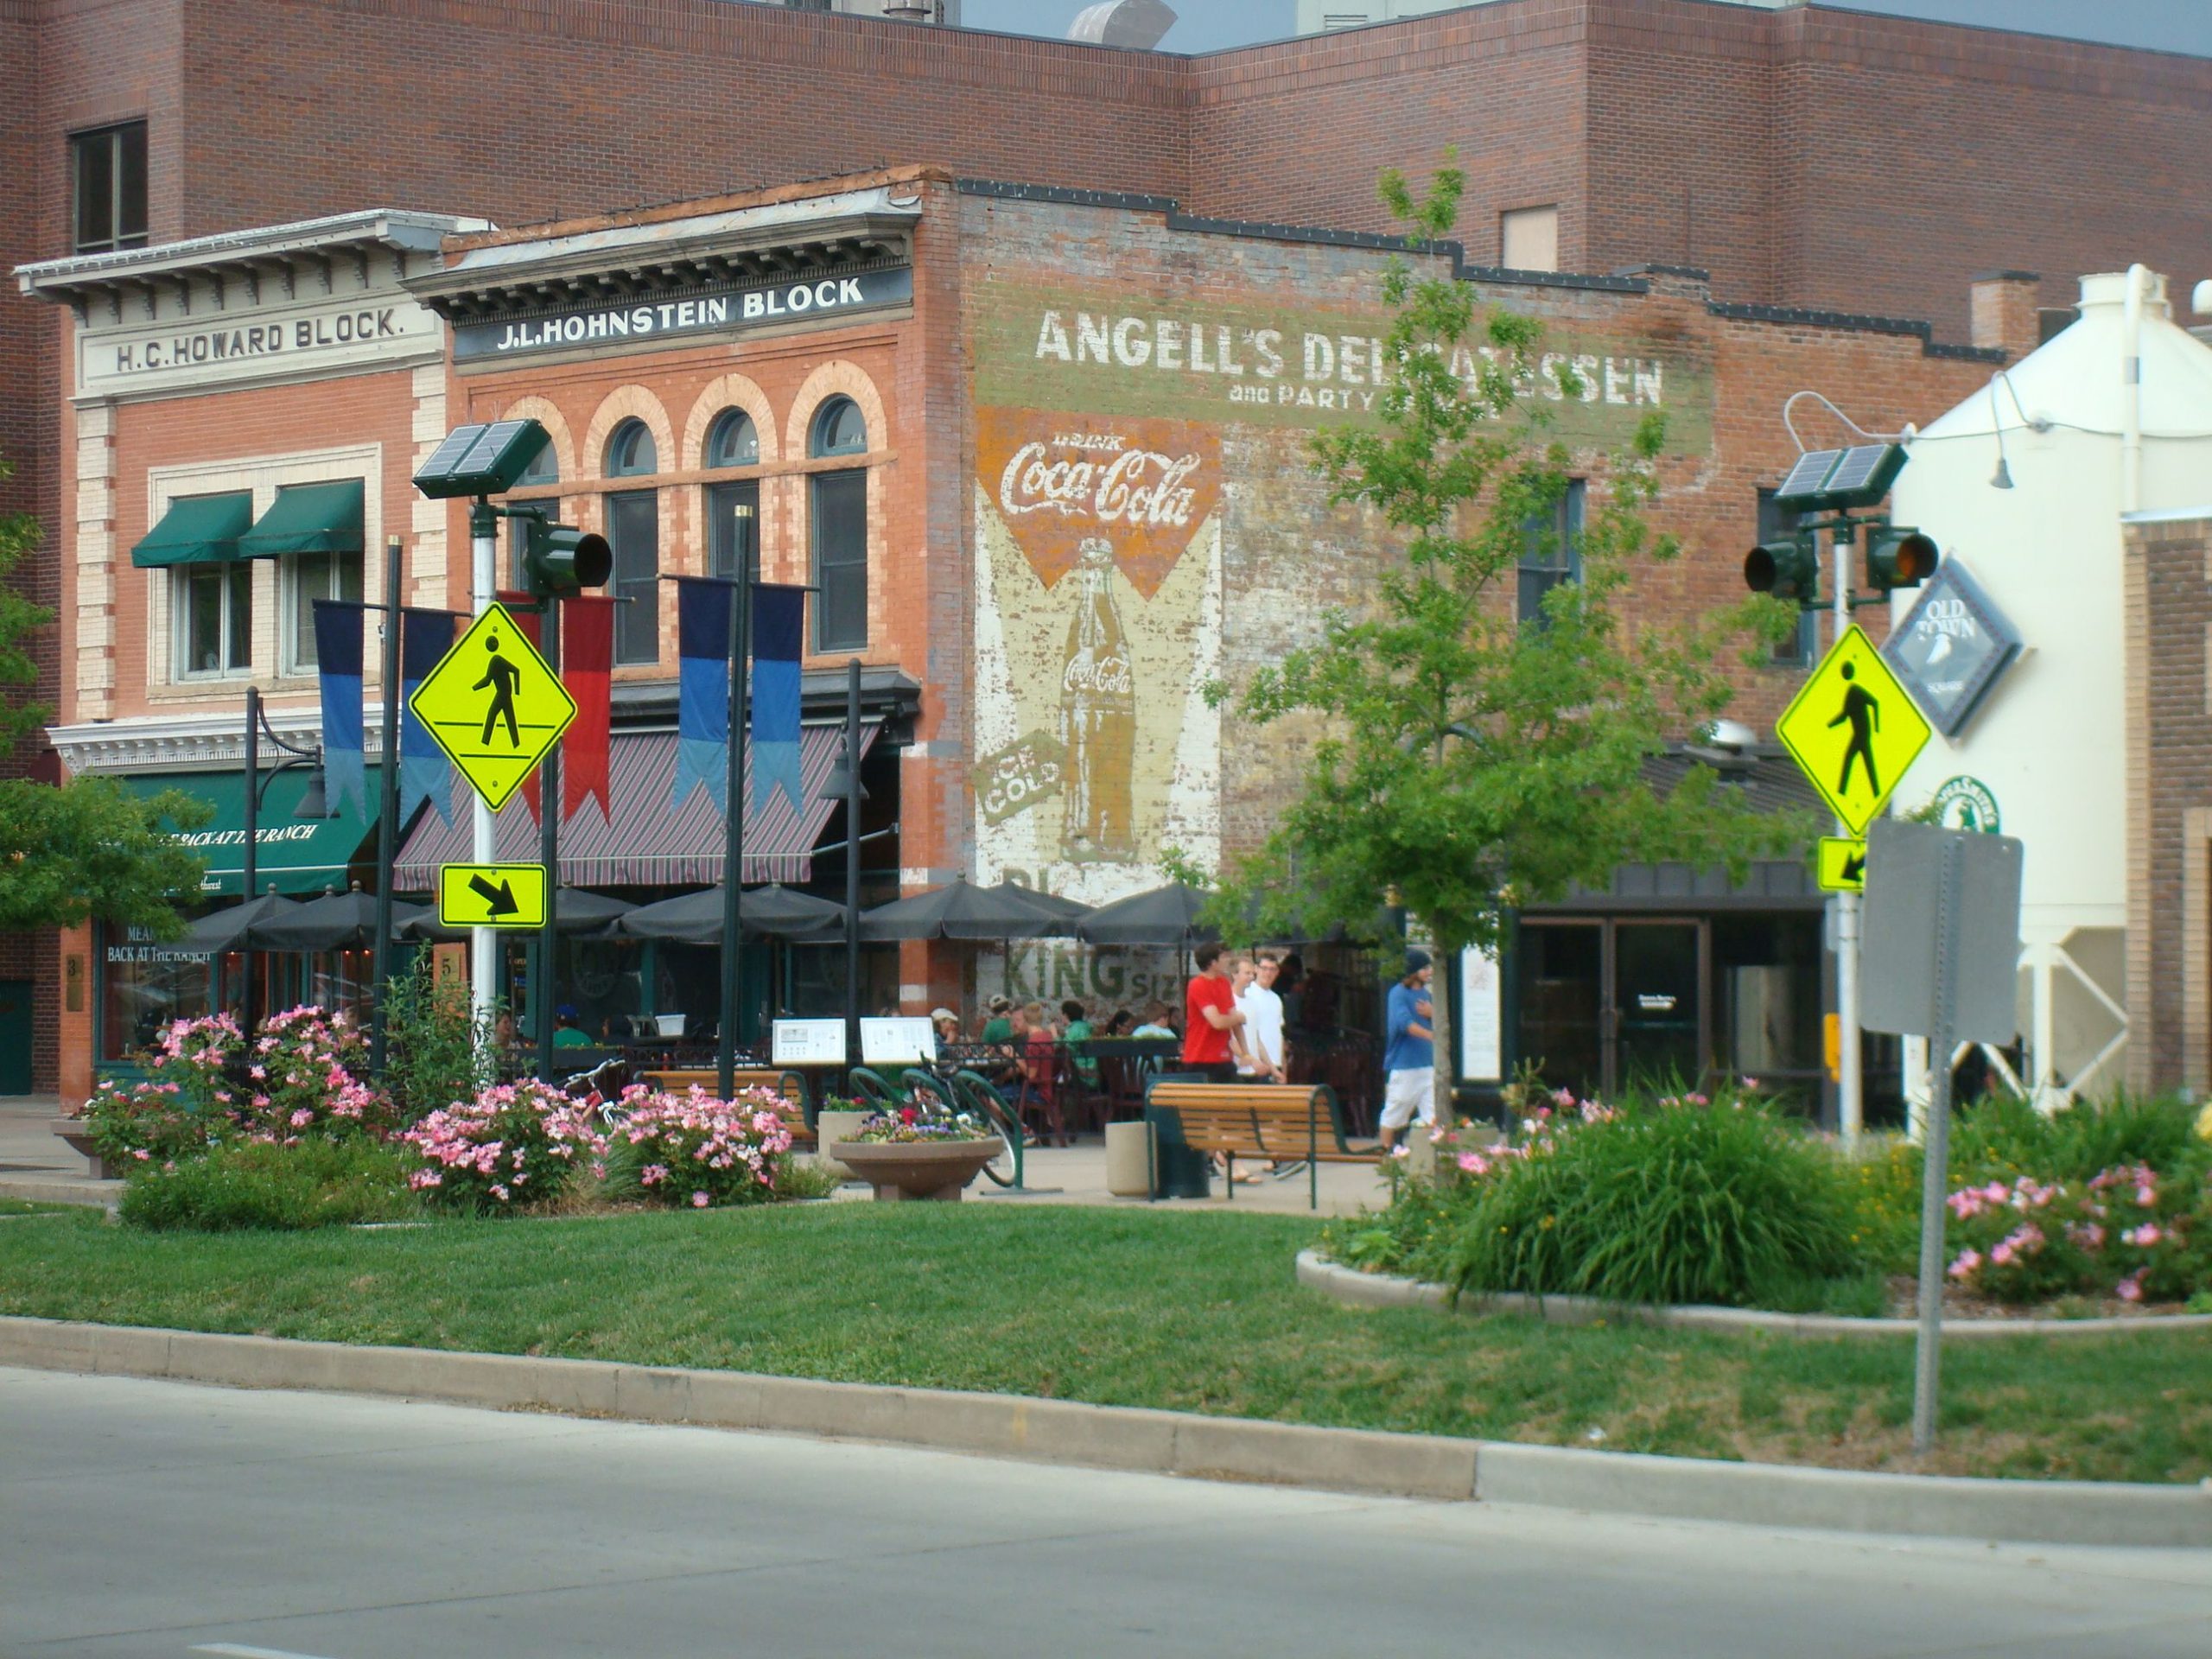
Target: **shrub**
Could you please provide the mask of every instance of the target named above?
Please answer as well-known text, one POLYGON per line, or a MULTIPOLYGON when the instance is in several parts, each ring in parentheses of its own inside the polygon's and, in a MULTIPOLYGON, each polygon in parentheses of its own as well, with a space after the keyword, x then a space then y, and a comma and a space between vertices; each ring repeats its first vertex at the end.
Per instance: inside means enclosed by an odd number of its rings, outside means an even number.
POLYGON ((292 1147, 270 1141, 215 1146, 205 1156, 172 1164, 144 1164, 130 1170, 120 1208, 124 1222, 153 1230, 223 1230, 251 1228, 300 1230, 402 1217, 419 1209, 408 1190, 403 1160, 393 1149, 359 1140, 342 1143, 312 1139, 292 1147))
POLYGON ((233 1126, 229 1112, 237 1097, 230 1081, 245 1052, 239 1027, 227 1014, 171 1022, 142 1058, 149 1076, 129 1088, 103 1080, 86 1105, 87 1127, 103 1159, 110 1163, 161 1162, 196 1156, 227 1135, 233 1126))
POLYGON ((226 1109, 246 1138, 294 1145, 311 1138, 334 1140, 379 1135, 391 1125, 385 1098, 364 1081, 368 1058, 360 1032, 343 1012, 333 1015, 316 1007, 301 1006, 271 1016, 263 1022, 243 1068, 245 1094, 232 1096, 226 1109))
POLYGON ((2195 1134, 2196 1109, 2172 1096, 2145 1097, 2122 1093, 2103 1101, 2085 1101, 2046 1115, 2014 1094, 2000 1093, 1980 1098, 1960 1110, 1953 1125, 1948 1170, 1955 1187, 2030 1174, 2046 1182, 2087 1182, 2107 1170, 2141 1165, 2178 1174, 2188 1165, 2202 1172, 2211 1148, 2195 1134))
POLYGON ((553 1203, 565 1193, 582 1172, 602 1176, 607 1145, 588 1108, 542 1082, 525 1080, 484 1089, 473 1098, 432 1112, 397 1138, 414 1166, 407 1181, 412 1189, 443 1206, 472 1213, 507 1214, 553 1203))
POLYGON ((1961 1187, 1949 1196, 1948 1239, 1957 1249, 1946 1271, 1953 1281, 1999 1300, 2016 1303, 2040 1301, 2075 1291, 2116 1296, 2126 1301, 2180 1301, 2212 1285, 2212 1201, 2202 1181, 2162 1175, 2146 1164, 2102 1170, 2085 1183, 2044 1184, 2029 1176, 1961 1187))
POLYGON ((494 1052, 483 1023, 474 1017, 466 982, 438 983, 429 953, 423 952, 406 972, 391 980, 385 1002, 386 1063, 382 1082, 391 1099, 391 1113, 397 1128, 410 1128, 435 1109, 473 1098, 497 1080, 493 1069, 494 1052))
POLYGON ((699 1208, 766 1202, 779 1197, 792 1137, 780 1114, 791 1108, 782 1097, 766 1089, 744 1090, 735 1100, 722 1101, 696 1087, 683 1094, 654 1091, 641 1084, 625 1089, 616 1104, 623 1117, 610 1137, 620 1150, 624 1186, 653 1203, 699 1208))
POLYGON ((1710 1102, 1695 1094, 1619 1109, 1586 1102, 1573 1112, 1538 1116, 1525 1142, 1495 1155, 1465 1152, 1450 1163, 1471 1182, 1471 1196, 1454 1217, 1456 1236, 1447 1253, 1460 1288, 1586 1294, 1626 1302, 1753 1304, 1768 1285, 1802 1284, 1848 1273, 1853 1266, 1853 1202, 1836 1156, 1748 1098, 1710 1102))

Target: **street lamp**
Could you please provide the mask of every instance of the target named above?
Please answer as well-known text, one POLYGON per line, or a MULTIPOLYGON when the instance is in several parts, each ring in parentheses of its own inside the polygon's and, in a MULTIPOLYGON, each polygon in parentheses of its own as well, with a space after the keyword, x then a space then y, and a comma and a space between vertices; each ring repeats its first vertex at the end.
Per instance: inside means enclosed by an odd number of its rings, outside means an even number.
MULTIPOLYGON (((314 767, 295 816, 301 819, 325 820, 336 817, 327 805, 322 747, 305 748, 280 738, 269 722, 259 688, 249 685, 246 690, 246 722, 245 748, 244 848, 242 856, 242 904, 250 907, 255 901, 258 823, 262 789, 259 743, 263 737, 293 758, 283 760, 269 771, 270 780, 292 766, 310 765, 314 767)), ((256 971, 257 965, 251 918, 242 936, 245 981, 242 1010, 245 1037, 251 1042, 257 1025, 256 971)))
POLYGON ((858 939, 861 833, 860 817, 861 804, 868 798, 859 778, 861 677, 862 665, 857 658, 849 659, 843 751, 817 793, 817 799, 841 802, 846 806, 845 840, 845 934, 846 974, 844 1006, 845 1044, 848 1069, 860 1063, 859 1033, 860 1007, 858 939))

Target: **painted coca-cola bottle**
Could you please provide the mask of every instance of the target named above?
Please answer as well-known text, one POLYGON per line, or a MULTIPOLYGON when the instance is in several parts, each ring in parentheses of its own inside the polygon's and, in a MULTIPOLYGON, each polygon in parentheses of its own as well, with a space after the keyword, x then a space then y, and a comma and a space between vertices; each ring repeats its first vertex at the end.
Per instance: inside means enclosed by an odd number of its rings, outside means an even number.
POLYGON ((1062 678, 1060 735, 1065 746, 1065 854, 1074 859, 1128 859, 1135 852, 1132 837, 1132 778, 1135 732, 1133 678, 1129 652, 1112 588, 1116 571, 1110 543, 1095 537, 1079 544, 1077 572, 1082 588, 1070 630, 1062 678))

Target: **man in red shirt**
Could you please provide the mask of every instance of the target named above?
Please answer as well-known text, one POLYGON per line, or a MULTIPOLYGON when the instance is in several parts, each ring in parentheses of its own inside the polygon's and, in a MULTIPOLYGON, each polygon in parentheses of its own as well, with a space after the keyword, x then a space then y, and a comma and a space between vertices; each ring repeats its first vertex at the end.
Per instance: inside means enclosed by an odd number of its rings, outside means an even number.
POLYGON ((1237 1007, 1232 983, 1223 967, 1224 948, 1217 943, 1200 946, 1192 958, 1198 971, 1186 986, 1186 1020, 1182 1053, 1183 1071, 1204 1073, 1211 1081, 1234 1082, 1236 1075, 1231 1052, 1230 1032, 1245 1022, 1243 1014, 1237 1007))

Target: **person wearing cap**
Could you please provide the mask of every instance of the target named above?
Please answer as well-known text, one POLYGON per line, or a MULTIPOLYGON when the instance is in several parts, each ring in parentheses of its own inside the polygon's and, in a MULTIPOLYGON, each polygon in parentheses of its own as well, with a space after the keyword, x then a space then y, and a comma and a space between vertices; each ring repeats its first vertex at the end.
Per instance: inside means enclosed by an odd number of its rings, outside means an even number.
POLYGON ((1009 997, 1002 995, 992 996, 986 1005, 989 1017, 978 1037, 980 1042, 989 1044, 1001 1044, 1010 1041, 1014 1034, 1011 1015, 1014 1006, 1009 997))
POLYGON ((556 1048, 588 1047, 593 1046, 593 1040, 588 1032, 581 1026, 578 1010, 572 1005, 562 1005, 556 1011, 553 1044, 556 1048))
POLYGON ((1388 1154, 1399 1134, 1416 1119, 1426 1127, 1433 1124, 1433 1006, 1428 989, 1433 974, 1430 958, 1425 951, 1408 950, 1402 978, 1391 988, 1387 999, 1384 1063, 1386 1072, 1385 1103, 1378 1131, 1382 1149, 1388 1154))
POLYGON ((959 1044, 963 1039, 959 1016, 954 1010, 943 1007, 932 1008, 930 1014, 935 1037, 940 1046, 959 1044))

